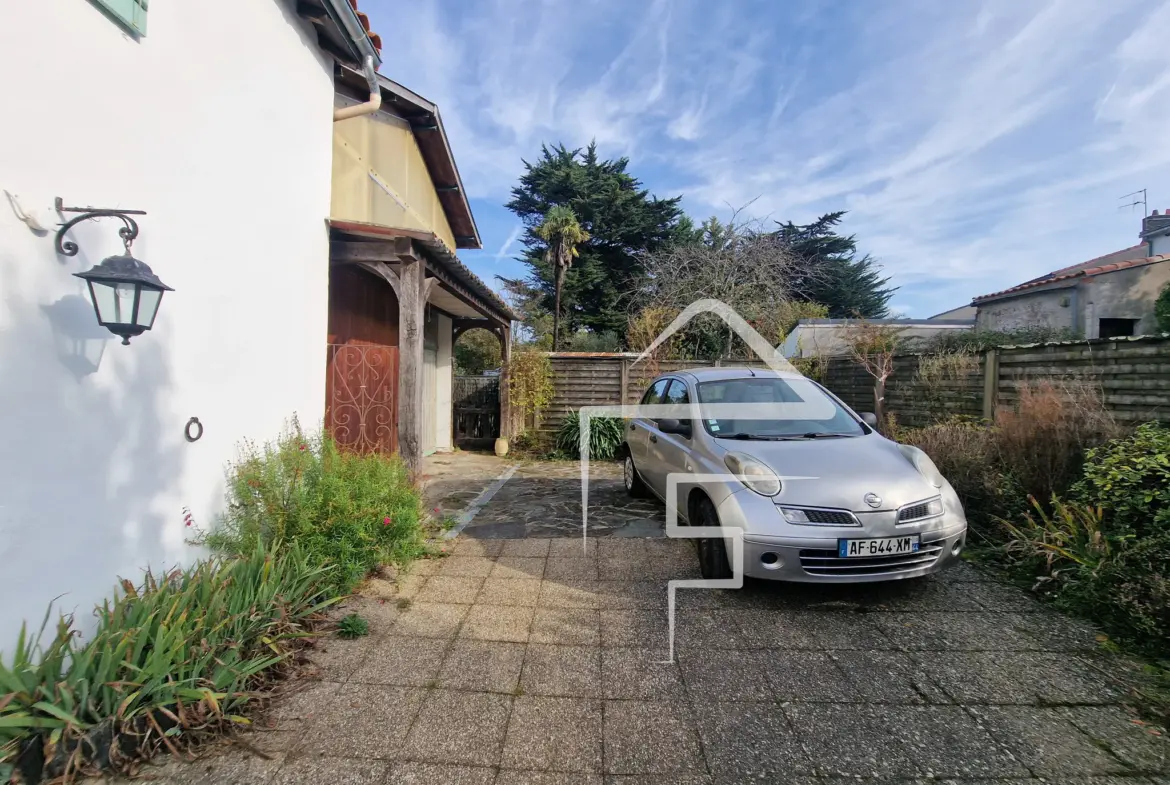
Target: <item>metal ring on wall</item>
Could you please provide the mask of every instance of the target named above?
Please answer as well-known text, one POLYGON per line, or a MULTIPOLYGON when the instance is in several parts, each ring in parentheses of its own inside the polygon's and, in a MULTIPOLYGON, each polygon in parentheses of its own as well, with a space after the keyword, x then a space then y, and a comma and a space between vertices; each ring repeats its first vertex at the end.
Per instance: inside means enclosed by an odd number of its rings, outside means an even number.
POLYGON ((191 417, 187 422, 184 431, 185 439, 189 442, 196 442, 201 438, 205 429, 197 417, 191 417), (197 426, 197 431, 193 436, 192 434, 192 426, 197 426))

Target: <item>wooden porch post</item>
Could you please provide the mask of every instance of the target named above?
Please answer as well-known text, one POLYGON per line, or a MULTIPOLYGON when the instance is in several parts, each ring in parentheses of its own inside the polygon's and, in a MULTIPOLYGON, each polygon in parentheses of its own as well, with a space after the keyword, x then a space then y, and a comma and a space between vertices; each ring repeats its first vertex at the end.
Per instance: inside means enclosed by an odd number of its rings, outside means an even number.
POLYGON ((398 443, 400 455, 412 473, 421 469, 422 455, 421 443, 423 400, 423 343, 425 306, 432 279, 425 278, 425 262, 411 247, 402 249, 398 256, 400 262, 398 294, 399 298, 399 378, 398 401, 398 443))
POLYGON ((511 356, 510 323, 501 326, 498 332, 501 342, 501 352, 502 362, 499 393, 500 401, 500 422, 499 429, 501 438, 510 439, 512 428, 512 420, 509 383, 510 379, 510 360, 511 356))

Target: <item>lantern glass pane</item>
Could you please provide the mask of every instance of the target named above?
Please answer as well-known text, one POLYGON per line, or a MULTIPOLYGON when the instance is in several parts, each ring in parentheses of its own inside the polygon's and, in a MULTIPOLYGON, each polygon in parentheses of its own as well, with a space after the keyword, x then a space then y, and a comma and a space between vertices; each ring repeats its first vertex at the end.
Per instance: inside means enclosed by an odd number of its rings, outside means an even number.
POLYGON ((144 286, 141 290, 139 306, 136 323, 138 325, 148 329, 152 327, 160 302, 162 294, 161 290, 152 289, 144 286))

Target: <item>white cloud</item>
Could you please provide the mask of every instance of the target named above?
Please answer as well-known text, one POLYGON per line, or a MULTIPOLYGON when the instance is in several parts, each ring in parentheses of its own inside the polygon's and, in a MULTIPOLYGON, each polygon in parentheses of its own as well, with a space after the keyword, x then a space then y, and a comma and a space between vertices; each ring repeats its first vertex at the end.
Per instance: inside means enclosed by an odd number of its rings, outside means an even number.
POLYGON ((504 259, 509 258, 512 247, 523 231, 524 229, 523 225, 518 223, 514 227, 493 258, 498 261, 504 259))
POLYGON ((1138 216, 1117 210, 1119 195, 1148 187, 1152 207, 1170 207, 1170 146, 1163 142, 1170 120, 1170 0, 993 0, 946 4, 906 0, 828 8, 810 2, 792 10, 767 0, 714 4, 698 0, 633 4, 620 0, 463 0, 463 4, 416 0, 375 19, 375 29, 411 31, 392 38, 383 72, 438 102, 471 195, 503 201, 522 169, 521 159, 536 157, 541 141, 581 145, 596 137, 605 155, 630 155, 632 171, 659 194, 683 193, 696 219, 756 200, 752 213, 802 221, 829 210, 849 209, 845 226, 903 288, 897 301, 914 315, 927 315, 1050 270, 1136 242, 1138 216))

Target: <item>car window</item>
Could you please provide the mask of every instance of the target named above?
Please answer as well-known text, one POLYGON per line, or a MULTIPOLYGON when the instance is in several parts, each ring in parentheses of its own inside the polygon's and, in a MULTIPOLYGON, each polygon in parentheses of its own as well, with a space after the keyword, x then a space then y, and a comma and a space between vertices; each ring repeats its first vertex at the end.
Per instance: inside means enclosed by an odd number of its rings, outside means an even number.
POLYGON ((646 392, 641 402, 643 404, 659 404, 663 402, 664 394, 667 386, 671 380, 670 378, 657 380, 646 392))
POLYGON ((789 379, 762 377, 754 377, 703 382, 696 387, 699 404, 797 404, 814 402, 820 405, 811 408, 825 415, 816 419, 793 419, 784 417, 783 407, 777 407, 779 414, 775 419, 740 419, 732 417, 709 417, 704 413, 703 425, 710 434, 717 437, 728 437, 734 434, 765 437, 786 436, 798 436, 810 433, 828 433, 853 436, 863 435, 866 431, 849 413, 820 388, 807 379, 789 379))
POLYGON ((678 379, 674 379, 671 384, 662 403, 671 404, 689 404, 689 396, 685 382, 678 379))

